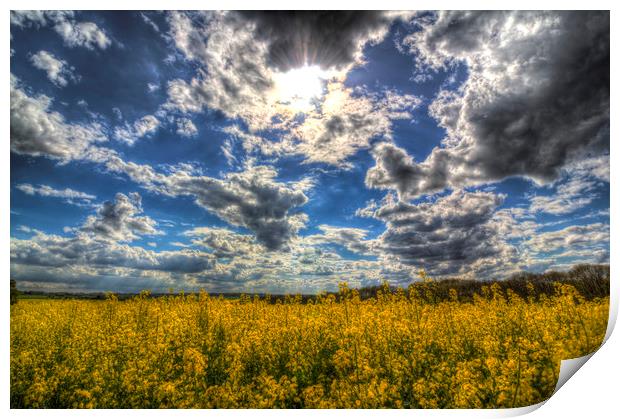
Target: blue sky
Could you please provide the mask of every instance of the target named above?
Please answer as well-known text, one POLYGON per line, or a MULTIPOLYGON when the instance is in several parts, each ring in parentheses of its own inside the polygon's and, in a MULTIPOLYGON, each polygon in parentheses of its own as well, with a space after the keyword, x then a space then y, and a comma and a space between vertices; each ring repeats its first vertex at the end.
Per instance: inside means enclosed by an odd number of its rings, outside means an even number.
POLYGON ((11 275, 25 289, 90 291, 189 290, 267 292, 312 292, 335 289, 340 281, 362 286, 388 281, 402 286, 417 279, 420 268, 437 277, 499 278, 523 270, 569 269, 575 263, 609 263, 609 13, 600 12, 292 12, 11 12, 11 275))

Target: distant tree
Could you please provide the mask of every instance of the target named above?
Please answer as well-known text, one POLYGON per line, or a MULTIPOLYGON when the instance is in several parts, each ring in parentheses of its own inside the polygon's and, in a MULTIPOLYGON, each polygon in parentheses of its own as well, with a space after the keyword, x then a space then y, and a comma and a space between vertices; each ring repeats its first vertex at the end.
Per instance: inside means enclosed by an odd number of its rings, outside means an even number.
POLYGON ((17 297, 19 293, 16 286, 16 281, 14 280, 10 280, 10 304, 12 305, 18 302, 17 297))

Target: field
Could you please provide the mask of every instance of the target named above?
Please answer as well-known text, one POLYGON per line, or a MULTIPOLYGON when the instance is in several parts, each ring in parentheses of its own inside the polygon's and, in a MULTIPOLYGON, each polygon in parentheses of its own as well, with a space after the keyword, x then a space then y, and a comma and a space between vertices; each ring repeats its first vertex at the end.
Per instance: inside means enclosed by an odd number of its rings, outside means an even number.
POLYGON ((536 403, 550 397, 556 384, 560 360, 582 356, 597 349, 606 331, 609 297, 586 298, 572 285, 554 283, 550 294, 536 292, 530 284, 530 295, 521 295, 497 285, 483 286, 480 292, 464 299, 455 288, 449 291, 446 298, 438 298, 431 282, 404 290, 379 289, 374 297, 361 300, 358 292, 341 285, 341 292, 302 302, 301 296, 276 299, 242 296, 236 300, 208 296, 204 293, 153 298, 146 293, 121 302, 112 295, 105 301, 67 300, 24 300, 11 307, 11 408, 73 407, 78 408, 371 408, 440 408, 517 407, 536 403))

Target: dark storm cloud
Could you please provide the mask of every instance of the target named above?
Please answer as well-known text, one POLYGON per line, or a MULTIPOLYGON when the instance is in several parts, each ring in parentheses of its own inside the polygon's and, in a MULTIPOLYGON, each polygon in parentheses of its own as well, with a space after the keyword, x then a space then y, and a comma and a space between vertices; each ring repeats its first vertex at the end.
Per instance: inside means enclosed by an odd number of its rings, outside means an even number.
POLYGON ((420 267, 435 275, 450 275, 465 272, 486 272, 504 264, 514 257, 514 249, 505 242, 493 220, 496 209, 503 202, 503 197, 490 192, 469 192, 457 191, 436 201, 413 205, 401 201, 387 202, 378 207, 360 211, 360 215, 371 216, 386 223, 386 231, 375 240, 374 248, 404 264, 420 267))
POLYGON ((435 68, 457 61, 465 61, 470 76, 458 92, 441 91, 429 111, 448 132, 443 147, 434 149, 424 162, 417 163, 383 149, 375 154, 379 159, 368 180, 369 186, 384 188, 396 187, 401 194, 412 197, 454 186, 462 186, 499 180, 512 176, 524 176, 543 184, 557 178, 562 167, 585 156, 606 154, 609 149, 609 12, 441 12, 435 22, 424 24, 422 30, 411 35, 405 41, 417 55, 419 61, 435 68))
POLYGON ((392 19, 380 11, 242 11, 237 13, 256 24, 256 33, 260 39, 265 40, 268 46, 268 61, 271 66, 281 71, 285 71, 303 66, 316 64, 324 68, 341 68, 355 61, 361 45, 377 33, 386 29, 392 19))
POLYGON ((229 173, 224 181, 208 177, 190 177, 174 176, 167 179, 166 190, 176 195, 193 195, 197 204, 214 213, 232 225, 245 227, 254 232, 257 241, 270 250, 285 250, 291 240, 305 224, 308 217, 304 214, 295 214, 290 212, 308 201, 304 193, 274 180, 277 173, 271 168, 259 166, 240 173, 229 173))
POLYGON ((156 228, 157 223, 148 216, 140 215, 143 212, 141 202, 141 196, 137 193, 130 193, 128 196, 121 193, 117 193, 114 201, 107 201, 100 206, 96 215, 89 216, 81 229, 84 232, 92 233, 96 236, 103 239, 128 242, 136 239, 142 235, 148 235, 161 234, 156 228))
POLYGON ((423 171, 413 160, 404 149, 398 147, 390 143, 380 143, 373 149, 372 154, 375 159, 375 166, 368 170, 365 181, 367 186, 374 188, 387 189, 396 189, 401 197, 406 199, 410 185, 423 176, 423 171))
POLYGON ((223 179, 197 175, 184 170, 179 170, 169 175, 158 173, 150 166, 126 162, 115 156, 108 161, 106 166, 109 171, 116 173, 124 173, 131 179, 153 192, 169 196, 192 196, 197 204, 233 226, 245 227, 254 233, 257 241, 269 250, 287 250, 290 242, 305 225, 307 221, 307 215, 296 211, 309 200, 303 191, 310 186, 305 178, 301 181, 284 183, 276 180, 278 173, 273 167, 267 166, 248 167, 244 171, 227 173, 223 179))

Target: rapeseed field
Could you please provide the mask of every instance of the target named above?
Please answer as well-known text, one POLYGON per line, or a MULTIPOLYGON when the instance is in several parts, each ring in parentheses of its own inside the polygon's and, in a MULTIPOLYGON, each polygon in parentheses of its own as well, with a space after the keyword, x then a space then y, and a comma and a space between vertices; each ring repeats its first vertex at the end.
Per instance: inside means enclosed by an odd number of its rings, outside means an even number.
POLYGON ((583 356, 599 348, 607 326, 609 297, 586 299, 570 285, 556 284, 554 293, 521 297, 496 285, 485 287, 469 301, 462 301, 454 289, 448 300, 436 301, 426 296, 424 286, 391 292, 387 286, 373 298, 361 300, 357 291, 342 284, 338 294, 324 295, 303 303, 300 296, 283 298, 273 303, 267 298, 245 296, 232 300, 200 293, 152 298, 147 291, 125 302, 111 295, 104 301, 66 300, 24 300, 11 307, 11 408, 498 408, 531 405, 550 397, 556 384, 561 359, 583 356))

